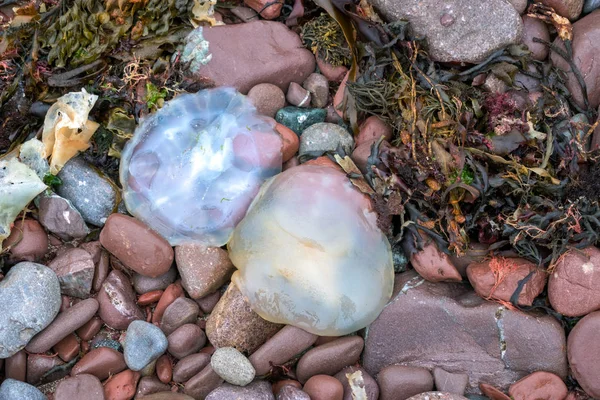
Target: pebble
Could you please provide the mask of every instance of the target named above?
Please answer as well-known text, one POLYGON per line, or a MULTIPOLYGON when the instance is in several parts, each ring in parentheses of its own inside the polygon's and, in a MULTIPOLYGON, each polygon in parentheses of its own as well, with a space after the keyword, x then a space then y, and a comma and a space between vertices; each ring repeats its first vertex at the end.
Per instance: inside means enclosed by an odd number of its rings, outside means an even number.
POLYGON ((336 151, 340 146, 348 156, 352 151, 354 143, 352 136, 346 129, 338 125, 324 122, 314 124, 303 131, 300 137, 299 157, 306 155, 321 155, 328 151, 336 151))
POLYGON ((193 299, 198 299, 216 291, 228 281, 235 269, 228 256, 227 251, 217 247, 207 247, 201 244, 192 243, 178 246, 175 249, 175 257, 178 271, 181 277, 181 284, 188 294, 193 299))
POLYGON ((49 194, 43 193, 37 199, 39 222, 49 231, 65 241, 69 241, 86 237, 90 231, 85 222, 83 217, 80 213, 70 201, 53 193, 49 194))
POLYGON ((276 123, 275 129, 281 137, 283 142, 282 153, 282 160, 284 163, 288 161, 294 157, 299 149, 299 139, 297 134, 293 131, 287 127, 279 123, 276 123))
POLYGON ((75 157, 66 163, 57 176, 62 180, 62 184, 57 188, 57 194, 69 200, 81 214, 86 222, 101 227, 111 213, 116 211, 118 198, 120 198, 117 185, 99 170, 85 162, 82 157, 75 157))
POLYGON ((512 296, 522 280, 526 278, 529 274, 532 274, 528 281, 524 284, 518 298, 518 305, 532 306, 533 301, 544 289, 546 282, 546 273, 540 269, 533 263, 521 258, 510 258, 496 257, 492 259, 469 265, 467 269, 467 276, 476 293, 486 299, 491 298, 498 299, 503 301, 510 302, 512 296), (496 282, 495 268, 504 268, 506 273, 505 277, 500 283, 496 282))
POLYGON ((461 395, 463 395, 466 389, 468 382, 468 375, 463 373, 451 373, 441 368, 437 367, 433 369, 433 375, 435 386, 438 391, 446 392, 461 395))
POLYGON ((297 134, 299 135, 307 128, 315 124, 324 122, 327 114, 326 110, 318 108, 303 108, 288 106, 277 111, 275 118, 277 122, 289 128, 297 134))
POLYGON ((32 219, 26 219, 24 220, 18 219, 14 224, 10 234, 2 244, 2 249, 9 249, 9 262, 14 263, 24 261, 36 262, 42 260, 48 249, 48 238, 46 233, 40 223, 32 219))
POLYGON ((461 275, 461 276, 466 277, 466 270, 468 266, 473 263, 477 263, 483 261, 487 257, 488 253, 488 245, 475 242, 470 242, 464 254, 458 257, 455 253, 450 255, 450 260, 457 270, 461 275))
POLYGON ((289 86, 287 91, 286 98, 287 102, 293 106, 305 108, 311 106, 311 93, 296 82, 291 82, 289 86))
POLYGON ((370 116, 359 126, 359 132, 355 139, 356 141, 356 147, 364 143, 370 143, 374 140, 378 140, 383 136, 386 141, 391 141, 393 136, 393 131, 392 127, 377 116, 370 116))
POLYGON ((76 331, 77 335, 81 338, 82 341, 87 341, 92 339, 100 330, 104 323, 100 318, 94 317, 78 329, 76 331))
MULTIPOLYGON (((201 399, 206 398, 208 394, 218 387, 223 383, 223 379, 215 373, 209 363, 202 370, 187 381, 184 386, 184 393, 197 399, 201 399)), ((221 398, 220 398, 217 400, 226 400, 221 398)))
POLYGON ((509 3, 511 3, 518 13, 521 14, 526 10, 528 3, 528 1, 526 0, 509 0, 509 3))
POLYGON ((396 364, 432 369, 438 367, 451 372, 457 371, 470 375, 466 393, 478 393, 480 381, 491 384, 505 390, 525 373, 540 370, 554 373, 564 379, 567 375, 565 330, 553 317, 508 310, 496 303, 485 301, 463 283, 430 283, 412 271, 396 274, 393 296, 376 320, 368 326, 368 334, 362 356, 363 367, 374 377, 385 367, 396 364), (479 343, 486 343, 485 349, 479 343), (496 349, 490 353, 487 348, 496 349), (501 344, 500 335, 504 338, 501 344))
POLYGON ((95 267, 94 272, 94 276, 92 282, 92 289, 95 293, 99 291, 103 282, 106 278, 109 272, 109 254, 102 247, 101 243, 98 241, 90 241, 92 242, 83 243, 78 247, 88 252, 92 258, 95 267))
POLYGON ((305 353, 300 359, 296 368, 296 373, 297 377, 300 382, 305 382, 311 377, 318 374, 333 375, 337 373, 343 368, 357 362, 360 356, 364 346, 364 342, 362 338, 358 336, 349 336, 337 339, 333 341, 314 348, 305 353))
POLYGON ((343 400, 344 394, 344 390, 342 384, 336 379, 327 375, 314 375, 304 384, 303 390, 309 395, 311 400, 343 400))
POLYGON ((166 308, 161 320, 161 324, 160 326, 165 335, 169 335, 177 329, 185 324, 191 323, 195 323, 198 317, 200 310, 198 304, 194 301, 185 297, 179 297, 171 304, 166 308))
POLYGON ((244 0, 244 4, 251 8, 261 15, 265 19, 269 20, 274 19, 279 17, 282 9, 283 5, 282 3, 274 3, 267 0, 244 0))
POLYGON ((5 378, 18 380, 19 381, 26 381, 27 355, 23 349, 15 354, 5 360, 4 368, 5 374, 5 378))
POLYGON ((230 347, 223 347, 215 350, 211 358, 211 366, 214 372, 227 382, 239 386, 246 386, 255 378, 255 370, 251 363, 244 355, 234 348, 230 347))
POLYGON ((66 295, 81 298, 85 298, 89 297, 91 290, 95 267, 91 254, 85 250, 77 248, 66 249, 61 253, 51 262, 48 265, 56 274, 59 280, 62 293, 66 295))
POLYGON ((505 394, 500 390, 493 386, 484 383, 480 383, 479 387, 482 393, 486 396, 491 400, 513 400, 510 397, 505 394))
POLYGON ((168 335, 168 352, 176 358, 181 359, 191 354, 198 352, 206 343, 206 336, 201 328, 195 324, 184 324, 168 335))
POLYGON ((271 386, 267 381, 258 380, 244 387, 237 386, 226 383, 223 384, 211 392, 206 396, 206 400, 236 400, 240 399, 265 400, 276 400, 271 390, 271 386))
POLYGON ((600 310, 589 314, 577 322, 575 326, 569 334, 567 345, 569 365, 573 376, 588 395, 595 398, 600 398, 600 341, 598 341, 598 333, 600 330, 600 310))
POLYGON ((424 393, 418 394, 409 398, 408 400, 469 400, 469 399, 473 400, 477 400, 476 396, 468 398, 461 395, 454 394, 450 393, 440 392, 428 392, 424 393))
POLYGON ((318 336, 291 325, 285 325, 282 329, 269 339, 250 356, 249 359, 256 371, 256 375, 266 375, 270 370, 272 365, 282 365, 314 344, 318 336))
POLYGON ((536 400, 540 399, 549 400, 563 400, 567 395, 567 388, 562 379, 554 374, 542 371, 538 371, 521 379, 509 387, 509 396, 515 400, 536 400))
POLYGON ((338 66, 334 66, 321 58, 317 56, 316 63, 318 67, 320 72, 331 82, 340 83, 344 78, 348 72, 348 68, 342 65, 338 66))
POLYGON ((80 349, 80 344, 75 334, 72 333, 68 335, 55 345, 53 347, 54 352, 60 357, 63 361, 68 362, 72 360, 79 355, 80 349))
POLYGON ((173 370, 173 381, 180 383, 185 382, 198 373, 203 370, 206 366, 210 364, 210 360, 211 356, 208 354, 200 353, 192 354, 181 359, 179 361, 175 366, 173 370))
POLYGON ((589 247, 585 249, 569 251, 557 262, 548 282, 548 298, 554 310, 566 316, 572 317, 583 316, 593 311, 600 309, 600 293, 597 289, 600 285, 600 250, 595 247, 589 247))
POLYGON ((31 354, 27 356, 26 375, 26 382, 33 385, 37 385, 53 381, 60 379, 68 374, 69 370, 65 368, 59 369, 52 373, 48 372, 58 366, 64 365, 64 362, 56 356, 48 356, 45 354, 31 354))
POLYGON ((281 380, 276 382, 272 384, 272 389, 273 393, 277 396, 277 395, 284 386, 291 386, 300 389, 302 388, 302 384, 299 382, 295 380, 291 379, 284 379, 286 380, 281 380))
POLYGON ((211 344, 216 347, 233 347, 242 352, 247 354, 251 354, 277 332, 281 327, 281 325, 272 323, 263 319, 251 309, 250 305, 233 282, 229 286, 215 307, 207 320, 206 327, 206 335, 211 344))
POLYGON ((311 397, 307 393, 300 389, 294 386, 290 385, 284 385, 281 389, 276 395, 276 400, 311 400, 311 397))
POLYGON ((367 373, 368 372, 361 367, 350 366, 343 369, 334 376, 339 381, 342 383, 344 390, 344 400, 353 400, 362 398, 364 400, 378 400, 380 392, 379 387, 375 379, 367 373))
POLYGON ((171 267, 174 257, 173 249, 168 242, 137 219, 121 214, 111 214, 100 234, 100 241, 104 247, 127 267, 142 275, 155 278, 166 273, 171 267))
POLYGON ((162 355, 157 359, 156 364, 156 374, 160 381, 164 383, 169 383, 172 379, 172 373, 173 371, 171 361, 167 355, 162 355))
POLYGON ((124 355, 127 366, 134 371, 139 371, 156 359, 166 351, 168 344, 167 338, 161 330, 153 324, 143 321, 134 321, 128 326, 124 344, 124 355))
POLYGON ((349 79, 350 71, 348 71, 342 80, 333 98, 332 105, 335 111, 342 120, 344 116, 344 97, 346 89, 347 80, 349 79))
POLYGON ((35 387, 29 384, 19 381, 12 379, 5 379, 2 383, 0 387, 0 400, 47 400, 47 397, 39 390, 35 387))
POLYGON ((194 398, 190 396, 180 393, 175 393, 170 391, 166 391, 164 392, 156 393, 148 395, 143 397, 143 400, 194 400, 194 398))
POLYGON ((274 118, 277 111, 285 106, 285 93, 277 86, 270 83, 261 83, 252 87, 248 93, 248 97, 256 107, 258 113, 262 115, 274 118))
POLYGON ((549 51, 546 45, 542 43, 534 42, 532 38, 538 38, 547 42, 550 42, 550 35, 547 26, 542 20, 525 15, 523 18, 523 42, 531 52, 532 59, 542 61, 546 59, 549 51))
POLYGON ((52 270, 42 265, 29 262, 22 262, 12 267, 0 283, 0 303, 3 307, 0 311, 0 324, 3 328, 0 332, 0 358, 7 358, 16 353, 28 344, 33 336, 48 326, 54 319, 59 311, 61 303, 60 287, 58 279, 52 270))
POLYGON ((156 324, 160 324, 162 318, 165 311, 176 299, 184 296, 183 289, 179 283, 168 285, 155 308, 152 318, 152 322, 156 324))
POLYGON ((75 376, 81 374, 90 374, 95 376, 102 381, 110 376, 122 371, 127 367, 122 353, 108 347, 99 347, 99 348, 92 350, 81 358, 73 367, 70 375, 75 376))
POLYGON ((324 108, 328 105, 329 91, 329 82, 327 78, 323 75, 316 73, 311 73, 302 84, 303 88, 310 92, 311 98, 311 103, 312 107, 319 108, 324 108))
POLYGON ((117 341, 110 339, 103 338, 107 334, 102 334, 95 337, 92 341, 92 348, 95 349, 103 347, 107 347, 115 350, 119 352, 123 352, 123 346, 117 341))
POLYGON ((170 386, 163 383, 155 376, 147 376, 141 378, 139 382, 137 387, 136 398, 146 398, 147 395, 153 394, 159 392, 170 392, 170 386))
POLYGON ((77 399, 96 400, 105 400, 103 386, 98 378, 89 374, 81 374, 74 377, 71 377, 59 382, 54 395, 54 400, 73 400, 77 399))
POLYGON ((583 11, 585 13, 589 13, 600 7, 600 0, 585 0, 583 11))
POLYGON ((573 21, 578 18, 582 11, 584 3, 584 0, 539 0, 537 1, 553 8, 557 14, 564 17, 570 19, 568 20, 573 21))
POLYGON ((434 386, 434 382, 430 372, 424 368, 403 366, 399 365, 393 365, 382 369, 377 376, 377 381, 381 391, 381 400, 404 400, 421 393, 431 391, 434 386))
POLYGON ((135 295, 128 279, 122 271, 112 270, 105 280, 100 291, 97 296, 99 304, 99 314, 101 318, 106 324, 114 329, 126 329, 132 321, 145 319, 145 315, 139 308, 136 303, 135 295))
POLYGON ((165 291, 159 290, 148 292, 138 297, 137 304, 140 306, 146 306, 151 305, 158 302, 162 296, 164 292, 165 291))
POLYGON ((164 290, 170 285, 174 282, 177 276, 177 270, 175 267, 171 267, 166 273, 155 278, 148 277, 137 273, 134 273, 132 277, 132 282, 135 289, 136 293, 143 294, 151 291, 160 290, 164 290))
MULTIPOLYGON (((371 140, 373 141, 363 143, 355 147, 351 155, 351 157, 355 164, 363 173, 367 173, 368 159, 371 155, 372 150, 372 146, 377 140, 371 140)), ((378 155, 381 153, 382 149, 391 147, 388 142, 384 141, 380 144, 378 155)), ((376 165, 384 165, 380 163, 376 165)))
POLYGON ((135 396, 137 384, 140 378, 140 373, 130 370, 126 370, 109 378, 104 384, 104 395, 106 400, 131 400, 135 396))
POLYGON ((430 237, 426 235, 422 235, 424 239, 423 248, 415 253, 412 253, 405 250, 405 254, 411 254, 410 259, 411 264, 416 271, 426 280, 432 282, 457 282, 462 281, 462 277, 453 264, 448 255, 440 250, 430 237))

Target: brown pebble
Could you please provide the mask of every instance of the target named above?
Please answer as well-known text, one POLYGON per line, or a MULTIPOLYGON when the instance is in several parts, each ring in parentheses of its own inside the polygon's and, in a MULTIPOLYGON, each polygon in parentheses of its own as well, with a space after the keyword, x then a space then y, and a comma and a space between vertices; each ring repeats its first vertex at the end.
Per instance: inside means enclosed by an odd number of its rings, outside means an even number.
POLYGON ((140 380, 140 373, 128 369, 109 378, 104 384, 104 394, 106 400, 132 400, 136 393, 137 382, 140 380))
POLYGON ((537 371, 523 378, 511 385, 508 392, 510 397, 515 400, 562 400, 566 397, 568 392, 565 384, 560 377, 549 372, 541 371, 537 371))
POLYGON ((294 386, 290 385, 284 385, 280 390, 276 398, 278 400, 311 400, 311 397, 307 393, 300 389, 294 386))
POLYGON ((321 72, 329 81, 338 83, 343 81, 344 78, 348 72, 348 68, 344 66, 335 66, 320 58, 322 57, 316 57, 316 62, 321 72))
POLYGON ((382 369, 377 376, 377 380, 380 390, 380 400, 404 400, 421 393, 433 390, 434 382, 431 373, 425 368, 396 365, 392 365, 382 369))
POLYGON ((305 382, 312 376, 321 374, 334 375, 343 368, 357 362, 364 346, 364 340, 358 336, 349 336, 340 338, 336 340, 314 348, 305 353, 299 361, 296 370, 297 377, 300 382, 305 382))
POLYGON ((57 356, 50 356, 43 354, 30 354, 27 358, 27 378, 27 382, 35 386, 41 383, 44 383, 59 379, 65 376, 70 372, 66 369, 61 370, 63 371, 55 371, 57 373, 47 374, 50 370, 65 363, 57 356))
POLYGON ((259 114, 269 117, 274 118, 277 111, 285 106, 285 94, 278 86, 268 83, 262 83, 256 85, 250 89, 247 96, 252 102, 256 108, 259 114))
POLYGON ((81 327, 76 330, 77 335, 83 340, 81 341, 87 341, 92 339, 100 330, 103 325, 103 321, 98 317, 94 317, 81 327))
POLYGON ((272 384, 272 388, 273 394, 277 396, 277 395, 284 386, 289 385, 290 385, 299 389, 302 389, 302 384, 296 380, 288 379, 284 380, 281 380, 276 382, 272 384))
POLYGON ((170 360, 167 355, 161 355, 156 362, 156 372, 157 376, 161 382, 165 383, 169 383, 172 378, 172 365, 170 360))
POLYGON ((143 397, 143 400, 194 400, 194 398, 185 394, 181 393, 167 392, 158 392, 160 393, 155 393, 143 397))
POLYGON ((105 280, 100 291, 97 296, 99 304, 99 314, 102 320, 111 328, 116 329, 125 330, 133 320, 143 320, 145 316, 142 311, 137 305, 135 295, 130 282, 126 275, 122 271, 112 270, 105 280))
POLYGON ((198 373, 207 366, 210 362, 211 355, 203 353, 196 353, 188 356, 180 360, 175 366, 173 370, 173 381, 180 383, 185 382, 198 373))
POLYGON ((315 375, 306 381, 302 391, 306 392, 310 396, 311 400, 343 400, 343 385, 336 379, 327 375, 315 375))
POLYGON ((56 256, 47 266, 56 273, 60 283, 61 293, 67 295, 81 298, 85 298, 89 297, 91 291, 95 267, 91 256, 87 251, 77 248, 67 248, 56 256))
POLYGON ((184 393, 198 399, 203 399, 213 390, 223 383, 223 379, 213 371, 213 370, 209 363, 205 368, 186 382, 184 388, 184 393))
POLYGON ((75 334, 71 333, 59 342, 53 347, 54 350, 62 360, 66 362, 70 361, 76 357, 79 353, 80 349, 80 345, 75 334))
POLYGON ((92 241, 81 244, 79 248, 86 250, 91 256, 95 266, 94 274, 92 284, 92 289, 95 293, 99 291, 104 280, 107 276, 110 268, 109 261, 109 253, 103 249, 99 241, 92 241))
POLYGON ((204 347, 198 352, 201 353, 212 355, 215 351, 216 350, 214 346, 210 345, 208 345, 204 347))
POLYGON ((204 245, 195 243, 179 245, 175 249, 175 253, 177 268, 181 277, 181 285, 192 299, 199 299, 215 291, 228 281, 235 269, 229 258, 227 251, 217 247, 208 247, 204 245))
POLYGON ((314 345, 316 347, 336 340, 340 337, 336 336, 319 336, 315 342, 314 345))
POLYGON ((125 265, 141 275, 152 277, 157 277, 167 272, 173 263, 174 255, 173 249, 167 241, 137 219, 121 214, 116 213, 109 216, 100 234, 100 241, 105 248, 125 265))
POLYGON ((63 312, 67 310, 71 305, 71 299, 70 297, 65 295, 61 295, 61 301, 60 312, 63 312))
POLYGON ((1 249, 9 249, 9 261, 14 263, 24 261, 36 262, 42 260, 48 249, 48 236, 41 225, 36 220, 30 219, 18 219, 14 224, 10 234, 2 243, 1 249))
POLYGON ((157 303, 160 299, 164 291, 160 290, 157 290, 149 292, 143 294, 138 297, 138 302, 137 300, 138 305, 142 306, 146 306, 155 303, 157 303))
POLYGON ((90 400, 105 400, 103 386, 98 378, 89 374, 82 374, 77 376, 68 378, 58 383, 54 396, 54 400, 77 400, 81 399, 90 400))
POLYGON ((281 137, 283 142, 282 155, 283 153, 282 160, 284 162, 286 162, 292 158, 298 152, 299 148, 299 138, 297 134, 287 127, 277 122, 275 128, 281 137))
POLYGON ((122 371, 126 368, 126 365, 123 354, 111 348, 105 347, 101 347, 91 351, 75 364, 70 375, 75 376, 81 374, 91 374, 97 377, 102 381, 112 375, 122 371))
POLYGON ((155 308, 152 318, 152 323, 160 323, 165 310, 170 305, 178 298, 184 296, 183 289, 179 283, 173 283, 168 286, 164 291, 158 303, 155 308))
POLYGON ((136 398, 146 398, 146 395, 148 395, 159 392, 170 392, 170 386, 163 383, 155 376, 146 376, 141 378, 139 382, 137 387, 136 398))
POLYGON ((491 385, 483 383, 480 383, 479 386, 481 392, 491 400, 512 400, 511 398, 498 389, 494 387, 491 385))
POLYGON ((168 340, 168 352, 176 358, 181 359, 191 354, 198 352, 206 343, 206 336, 200 327, 195 324, 184 324, 171 333, 167 338, 168 340))
POLYGON ((167 336, 174 332, 178 328, 189 323, 195 323, 198 317, 200 311, 197 303, 191 299, 184 297, 178 298, 166 308, 161 320, 160 327, 167 336))
POLYGON ((27 359, 27 355, 25 351, 21 350, 5 360, 5 378, 14 379, 20 381, 25 382, 26 378, 27 359))
POLYGON ((377 400, 379 397, 379 387, 375 379, 369 375, 365 369, 361 367, 350 366, 343 369, 334 376, 337 379, 341 382, 344 388, 344 400, 354 400, 353 395, 352 386, 349 379, 352 379, 353 384, 365 389, 366 397, 364 400, 377 400))
POLYGON ((211 313, 214 308, 218 302, 221 296, 220 290, 205 296, 199 299, 195 299, 200 308, 202 312, 207 313, 205 314, 211 313))
POLYGON ((392 127, 377 116, 370 116, 361 124, 359 128, 359 132, 355 139, 355 146, 357 147, 364 143, 370 142, 373 140, 377 140, 383 136, 385 140, 390 141, 393 136, 393 131, 392 127))
POLYGON ((330 167, 338 169, 340 169, 340 166, 330 159, 329 157, 325 156, 321 156, 314 159, 312 159, 302 164, 305 165, 310 165, 323 166, 330 167))
POLYGON ((424 239, 422 250, 416 252, 411 255, 410 260, 412 266, 425 280, 432 282, 457 282, 462 281, 462 277, 452 262, 447 254, 439 250, 435 242, 428 235, 422 235, 424 239))

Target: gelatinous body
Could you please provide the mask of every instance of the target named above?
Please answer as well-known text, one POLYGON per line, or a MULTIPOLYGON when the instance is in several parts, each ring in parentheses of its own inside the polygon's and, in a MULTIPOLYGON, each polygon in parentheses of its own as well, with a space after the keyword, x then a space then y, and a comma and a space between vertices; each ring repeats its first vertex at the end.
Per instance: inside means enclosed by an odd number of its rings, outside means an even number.
POLYGON ((198 242, 213 246, 221 246, 227 242, 235 225, 241 220, 264 180, 280 172, 282 164, 281 139, 274 129, 274 124, 256 115, 255 109, 247 99, 232 88, 216 88, 179 96, 165 104, 163 108, 146 118, 140 125, 122 153, 120 175, 125 203, 130 213, 141 220, 168 240, 171 245, 194 242, 198 242))
POLYGON ((335 168, 311 165, 304 165, 289 169, 265 183, 242 221, 238 224, 228 245, 230 258, 237 269, 232 278, 257 313, 269 321, 293 325, 319 335, 344 335, 365 327, 377 317, 391 296, 394 276, 391 248, 387 239, 377 226, 376 215, 371 208, 370 200, 354 188, 344 174, 335 168))

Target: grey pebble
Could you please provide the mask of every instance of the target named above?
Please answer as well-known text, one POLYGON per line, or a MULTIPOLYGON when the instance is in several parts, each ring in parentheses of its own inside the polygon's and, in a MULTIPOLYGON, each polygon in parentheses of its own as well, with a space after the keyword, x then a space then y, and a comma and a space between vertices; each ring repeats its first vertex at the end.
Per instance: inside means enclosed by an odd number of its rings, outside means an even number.
POLYGON ((134 371, 139 371, 155 360, 166 351, 168 344, 167 338, 159 328, 152 324, 144 321, 138 320, 131 322, 127 330, 124 345, 124 355, 127 366, 134 371))
POLYGON ((251 363, 243 354, 233 347, 223 347, 217 349, 213 354, 211 358, 211 366, 215 373, 227 382, 234 385, 241 386, 246 386, 255 378, 255 370, 251 363))

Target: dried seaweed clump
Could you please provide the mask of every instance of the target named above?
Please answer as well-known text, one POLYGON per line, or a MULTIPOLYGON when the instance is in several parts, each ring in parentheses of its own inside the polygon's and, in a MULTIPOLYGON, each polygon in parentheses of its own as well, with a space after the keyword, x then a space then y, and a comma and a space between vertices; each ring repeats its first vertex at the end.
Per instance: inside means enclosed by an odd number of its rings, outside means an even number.
POLYGON ((351 61, 351 54, 343 33, 339 25, 328 14, 321 14, 320 16, 306 23, 302 28, 301 36, 305 46, 318 56, 334 66, 348 65, 351 61))

